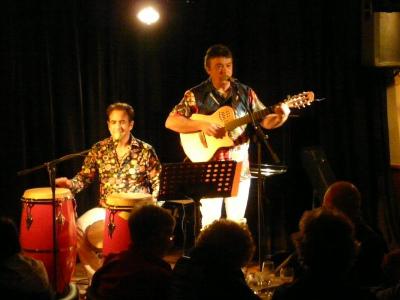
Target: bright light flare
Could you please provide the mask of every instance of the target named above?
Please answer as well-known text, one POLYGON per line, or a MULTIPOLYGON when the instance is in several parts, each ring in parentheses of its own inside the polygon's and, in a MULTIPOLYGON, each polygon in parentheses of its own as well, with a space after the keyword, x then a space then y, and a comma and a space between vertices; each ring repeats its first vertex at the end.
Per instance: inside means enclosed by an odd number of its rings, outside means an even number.
POLYGON ((149 6, 140 10, 137 15, 138 19, 142 22, 148 25, 149 25, 153 24, 159 20, 160 16, 159 12, 157 10, 150 6, 149 6))

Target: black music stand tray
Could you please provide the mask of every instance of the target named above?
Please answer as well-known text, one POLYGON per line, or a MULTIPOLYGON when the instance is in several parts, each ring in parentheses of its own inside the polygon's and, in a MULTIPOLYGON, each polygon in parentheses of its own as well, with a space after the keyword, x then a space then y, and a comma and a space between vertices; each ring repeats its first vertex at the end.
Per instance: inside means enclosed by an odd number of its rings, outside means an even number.
POLYGON ((200 198, 207 198, 229 197, 237 195, 242 163, 234 161, 209 161, 211 162, 181 163, 171 163, 163 164, 160 179, 160 189, 158 201, 173 201, 185 199, 193 200, 194 204, 194 233, 195 239, 200 231, 200 198))

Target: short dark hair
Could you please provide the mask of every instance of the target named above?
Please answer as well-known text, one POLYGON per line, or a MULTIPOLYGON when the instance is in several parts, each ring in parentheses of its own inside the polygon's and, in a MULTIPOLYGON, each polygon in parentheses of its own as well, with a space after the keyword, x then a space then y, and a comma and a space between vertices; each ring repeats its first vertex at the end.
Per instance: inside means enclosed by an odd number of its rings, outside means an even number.
POLYGON ((135 246, 144 247, 152 247, 154 243, 159 243, 158 239, 160 239, 162 235, 172 235, 175 225, 175 220, 169 210, 155 205, 149 204, 151 205, 145 205, 135 209, 133 209, 128 220, 131 239, 135 246))
POLYGON ((300 230, 299 235, 295 241, 297 249, 300 259, 305 266, 314 270, 321 270, 339 273, 346 272, 351 266, 355 258, 356 250, 354 235, 354 227, 348 216, 337 210, 320 207, 315 209, 305 212, 301 218, 299 224, 300 230))
POLYGON ((217 44, 208 48, 205 55, 204 60, 204 66, 206 70, 208 66, 209 68, 209 60, 212 58, 218 57, 233 58, 233 56, 231 50, 226 46, 222 44, 217 44))
POLYGON ((107 120, 109 120, 109 117, 112 111, 117 110, 125 111, 127 114, 130 121, 133 121, 135 113, 133 107, 130 105, 126 103, 121 102, 117 102, 108 106, 107 111, 106 109, 107 120))
POLYGON ((255 249, 254 241, 251 233, 246 224, 240 224, 231 220, 221 219, 215 221, 203 229, 196 240, 196 248, 202 248, 219 263, 227 266, 242 267, 246 265, 253 257, 255 249))

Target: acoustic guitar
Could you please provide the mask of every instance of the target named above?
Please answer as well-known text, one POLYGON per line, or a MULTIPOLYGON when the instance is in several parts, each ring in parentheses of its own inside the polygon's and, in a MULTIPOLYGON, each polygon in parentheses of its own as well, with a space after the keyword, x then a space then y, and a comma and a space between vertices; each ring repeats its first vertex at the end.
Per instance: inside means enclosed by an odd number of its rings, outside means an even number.
MULTIPOLYGON (((233 108, 226 106, 222 106, 217 111, 210 115, 197 114, 193 114, 190 119, 195 120, 200 120, 218 124, 225 127, 226 133, 224 137, 220 138, 216 138, 205 134, 201 131, 180 134, 180 140, 184 151, 188 158, 193 162, 202 162, 209 161, 214 155, 217 150, 223 147, 230 147, 235 144, 229 134, 235 128, 251 122, 252 118, 248 115, 238 118, 235 117, 233 108)), ((314 100, 314 92, 308 91, 293 96, 289 96, 281 102, 286 103, 291 108, 302 108, 311 104, 314 100)), ((278 104, 271 106, 259 111, 254 112, 253 116, 255 120, 262 120, 267 115, 273 112, 278 104)))

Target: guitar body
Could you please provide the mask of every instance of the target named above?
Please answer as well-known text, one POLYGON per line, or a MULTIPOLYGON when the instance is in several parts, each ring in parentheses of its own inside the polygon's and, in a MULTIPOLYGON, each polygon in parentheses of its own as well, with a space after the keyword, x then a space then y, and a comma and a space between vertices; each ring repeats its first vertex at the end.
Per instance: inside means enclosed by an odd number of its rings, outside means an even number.
MULTIPOLYGON (((204 162, 210 160, 218 149, 224 147, 230 147, 234 145, 233 141, 229 136, 227 132, 223 138, 215 138, 215 137, 206 135, 200 131, 201 132, 185 133, 181 133, 180 136, 181 144, 186 155, 193 162, 204 162)), ((224 127, 226 123, 235 119, 234 110, 228 106, 223 106, 211 115, 193 114, 191 117, 192 120, 200 120, 219 124, 224 127)))

